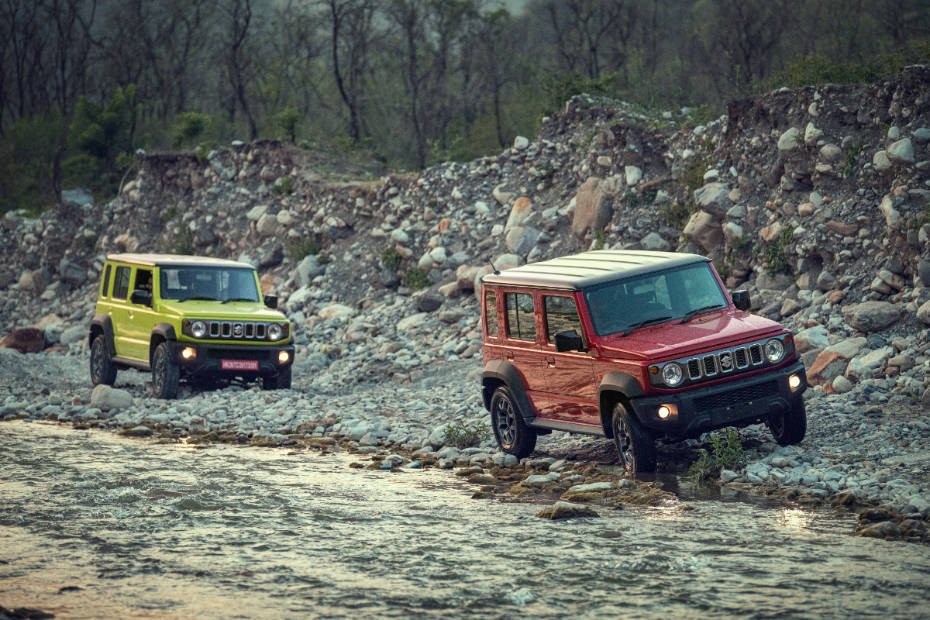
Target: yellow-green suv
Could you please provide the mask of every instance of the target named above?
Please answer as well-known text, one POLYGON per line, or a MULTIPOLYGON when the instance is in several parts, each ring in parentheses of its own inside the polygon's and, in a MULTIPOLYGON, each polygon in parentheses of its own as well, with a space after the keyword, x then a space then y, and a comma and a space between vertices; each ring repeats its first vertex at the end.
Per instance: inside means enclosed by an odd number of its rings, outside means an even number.
POLYGON ((290 388, 294 352, 289 321, 276 309, 277 297, 262 296, 257 273, 250 265, 235 261, 203 257, 151 254, 112 254, 107 257, 89 334, 91 379, 94 385, 114 383, 118 369, 135 368, 152 372, 152 392, 158 398, 174 398, 181 378, 261 380, 264 389, 290 388))

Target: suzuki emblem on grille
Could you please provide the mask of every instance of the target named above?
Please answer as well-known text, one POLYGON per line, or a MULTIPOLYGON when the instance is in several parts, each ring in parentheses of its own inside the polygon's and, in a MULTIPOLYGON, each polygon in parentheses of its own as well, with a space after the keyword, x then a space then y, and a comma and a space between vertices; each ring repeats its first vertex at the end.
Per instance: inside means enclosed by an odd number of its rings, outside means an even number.
POLYGON ((732 357, 730 353, 725 353, 719 356, 720 364, 723 370, 728 370, 732 369, 732 357))
POLYGON ((233 335, 237 337, 241 337, 243 334, 243 324, 239 323, 235 323, 233 329, 233 335))

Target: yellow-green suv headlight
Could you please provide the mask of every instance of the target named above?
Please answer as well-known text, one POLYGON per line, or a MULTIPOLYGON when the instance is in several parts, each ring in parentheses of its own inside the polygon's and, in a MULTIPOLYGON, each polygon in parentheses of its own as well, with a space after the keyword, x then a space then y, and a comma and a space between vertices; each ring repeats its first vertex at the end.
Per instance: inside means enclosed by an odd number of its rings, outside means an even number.
POLYGON ((197 320, 193 322, 191 326, 191 335, 195 338, 199 339, 205 337, 207 333, 207 328, 206 324, 202 321, 197 320))
POLYGON ((283 337, 284 331, 281 325, 277 324, 271 324, 268 329, 269 340, 275 341, 279 340, 283 337))

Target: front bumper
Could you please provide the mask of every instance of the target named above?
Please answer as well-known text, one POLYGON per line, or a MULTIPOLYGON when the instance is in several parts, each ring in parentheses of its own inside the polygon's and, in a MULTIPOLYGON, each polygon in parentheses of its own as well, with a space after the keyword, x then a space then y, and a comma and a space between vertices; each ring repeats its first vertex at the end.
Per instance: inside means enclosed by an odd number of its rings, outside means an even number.
POLYGON ((803 364, 799 361, 784 367, 770 370, 748 378, 732 380, 706 387, 697 387, 676 393, 638 398, 631 401, 635 413, 641 424, 656 434, 678 438, 695 437, 705 432, 729 426, 743 426, 760 421, 773 413, 786 411, 800 401, 807 386, 806 374, 803 364), (661 405, 673 405, 677 413, 664 420, 659 417, 658 412, 661 405), (792 374, 800 378, 800 386, 792 392, 787 381, 792 374))
POLYGON ((292 365, 295 351, 293 344, 279 345, 260 345, 207 344, 187 342, 176 342, 175 352, 182 374, 189 376, 194 375, 207 375, 252 377, 273 375, 282 369, 292 365), (194 349, 195 355, 189 359, 182 357, 182 351, 186 348, 194 349), (283 351, 288 352, 288 362, 279 363, 279 354, 283 351), (227 368, 223 368, 226 361, 227 368))

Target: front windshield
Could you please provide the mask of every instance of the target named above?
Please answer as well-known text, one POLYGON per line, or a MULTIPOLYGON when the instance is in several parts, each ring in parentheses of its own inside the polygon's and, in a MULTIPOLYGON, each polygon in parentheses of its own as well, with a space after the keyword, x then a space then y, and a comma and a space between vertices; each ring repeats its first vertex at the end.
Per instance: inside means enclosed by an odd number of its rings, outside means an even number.
POLYGON ((217 267, 160 267, 160 299, 169 299, 182 300, 195 299, 225 301, 245 301, 258 302, 259 298, 253 270, 248 269, 217 267))
POLYGON ((600 285, 585 292, 586 301, 595 332, 599 335, 613 334, 627 331, 642 323, 646 324, 655 319, 668 320, 687 317, 690 312, 701 309, 710 310, 727 306, 725 296, 711 270, 709 263, 702 262, 677 269, 644 275, 600 285))

